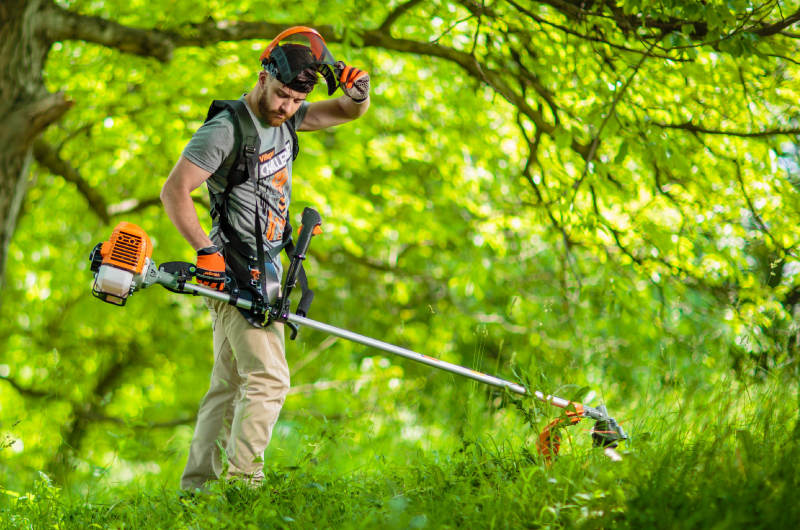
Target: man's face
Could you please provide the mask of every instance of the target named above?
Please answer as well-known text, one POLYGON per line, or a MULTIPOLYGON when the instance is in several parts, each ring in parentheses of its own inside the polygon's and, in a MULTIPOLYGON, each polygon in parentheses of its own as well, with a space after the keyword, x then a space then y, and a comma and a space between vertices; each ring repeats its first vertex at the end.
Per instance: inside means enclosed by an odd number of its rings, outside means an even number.
POLYGON ((279 127, 282 123, 295 114, 301 104, 306 99, 307 94, 290 89, 273 77, 263 74, 265 77, 263 87, 258 99, 258 110, 264 120, 268 122, 271 127, 279 127))

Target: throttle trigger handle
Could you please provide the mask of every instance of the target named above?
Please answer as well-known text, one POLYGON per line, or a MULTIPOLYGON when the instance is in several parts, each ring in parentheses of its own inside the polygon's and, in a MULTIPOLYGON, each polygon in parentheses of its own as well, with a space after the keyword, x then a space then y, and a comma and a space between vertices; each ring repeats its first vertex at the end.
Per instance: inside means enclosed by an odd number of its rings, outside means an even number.
POLYGON ((291 322, 285 322, 286 325, 290 328, 291 332, 290 336, 290 340, 295 340, 297 337, 299 329, 298 325, 291 322))

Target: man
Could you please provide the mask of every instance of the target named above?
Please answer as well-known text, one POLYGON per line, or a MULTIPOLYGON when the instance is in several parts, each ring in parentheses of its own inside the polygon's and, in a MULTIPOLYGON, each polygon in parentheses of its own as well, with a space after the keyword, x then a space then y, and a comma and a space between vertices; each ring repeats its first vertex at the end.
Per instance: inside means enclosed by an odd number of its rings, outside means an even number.
MULTIPOLYGON (((241 98, 254 122, 261 143, 256 156, 257 187, 250 178, 233 188, 220 205, 229 172, 243 144, 231 112, 220 112, 200 128, 189 142, 163 187, 161 195, 168 216, 184 238, 197 250, 197 277, 199 282, 222 291, 227 272, 240 284, 256 285, 261 272, 268 269, 273 281, 281 278, 280 258, 267 259, 260 265, 254 262, 258 240, 262 241, 265 253, 281 244, 288 218, 296 137, 294 131, 313 131, 346 123, 362 116, 369 107, 369 76, 364 72, 334 61, 318 33, 308 28, 292 28, 276 38, 262 55, 262 70, 253 89, 241 98), (221 230, 219 214, 208 236, 200 225, 190 193, 205 182, 209 188, 214 213, 225 212, 225 221, 221 230), (329 84, 329 96, 339 83, 345 96, 309 104, 305 99, 316 84, 320 72, 329 84), (285 36, 297 37, 306 44, 287 43, 285 36), (246 250, 231 244, 237 237, 246 250), (262 230, 261 238, 255 231, 258 224, 262 230)), ((289 370, 285 356, 284 329, 280 322, 266 326, 256 317, 225 303, 204 298, 212 317, 214 361, 210 387, 202 402, 180 487, 191 491, 223 475, 221 448, 228 458, 227 478, 243 478, 252 486, 258 486, 263 478, 262 458, 289 388, 289 370)))

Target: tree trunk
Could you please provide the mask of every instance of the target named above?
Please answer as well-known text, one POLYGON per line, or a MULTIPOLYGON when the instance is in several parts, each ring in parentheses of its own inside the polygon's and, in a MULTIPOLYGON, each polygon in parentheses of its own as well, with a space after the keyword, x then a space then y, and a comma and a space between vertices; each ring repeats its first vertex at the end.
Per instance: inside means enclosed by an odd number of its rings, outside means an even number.
POLYGON ((49 93, 43 81, 44 61, 52 44, 40 24, 42 9, 50 5, 44 0, 1 0, 0 5, 0 289, 3 285, 10 243, 13 237, 17 216, 25 195, 33 141, 51 124, 58 120, 71 106, 62 93, 49 93))

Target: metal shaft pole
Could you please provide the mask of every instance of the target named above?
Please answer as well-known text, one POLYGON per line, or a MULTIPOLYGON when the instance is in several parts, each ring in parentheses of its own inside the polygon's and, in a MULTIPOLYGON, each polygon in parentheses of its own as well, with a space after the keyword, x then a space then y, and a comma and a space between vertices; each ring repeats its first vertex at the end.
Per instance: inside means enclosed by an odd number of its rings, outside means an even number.
MULTIPOLYGON (((515 393, 522 395, 528 395, 525 387, 504 379, 479 372, 387 343, 342 329, 292 314, 288 316, 289 321, 324 333, 366 346, 371 347, 423 364, 452 373, 499 388, 505 387, 515 393)), ((531 394, 539 400, 565 409, 571 401, 550 395, 545 396, 541 391, 535 391, 531 394)))
MULTIPOLYGON (((186 282, 179 288, 177 280, 175 276, 169 273, 162 272, 153 267, 152 280, 150 283, 156 283, 165 286, 174 290, 180 290, 189 293, 206 297, 227 303, 231 301, 231 296, 227 292, 219 291, 200 285, 186 282)), ((239 299, 236 305, 244 309, 248 310, 252 308, 252 304, 249 300, 239 299)))
MULTIPOLYGON (((293 314, 289 314, 287 320, 295 324, 304 326, 327 334, 370 347, 448 372, 499 388, 507 388, 518 395, 529 395, 528 391, 522 385, 494 376, 486 374, 428 356, 381 341, 326 324, 293 314)), ((225 302, 230 302, 230 294, 191 283, 186 283, 181 287, 184 291, 225 302)), ((565 409, 570 404, 569 400, 550 395, 546 395, 539 391, 535 391, 530 394, 540 401, 565 409)), ((176 289, 179 287, 173 275, 158 272, 154 282, 176 289)), ((583 406, 583 416, 599 419, 603 417, 597 410, 591 407, 583 406)), ((239 299, 236 305, 249 310, 252 306, 250 301, 239 299)))
MULTIPOLYGON (((561 408, 566 408, 573 402, 551 395, 546 395, 539 391, 528 392, 524 386, 501 378, 476 371, 384 342, 339 328, 290 313, 287 318, 288 322, 307 327, 340 338, 402 357, 435 368, 452 373, 499 388, 507 388, 514 393, 522 395, 531 395, 540 401, 561 408)), ((609 419, 604 407, 595 408, 576 403, 575 409, 580 416, 600 421, 614 421, 609 419)), ((230 296, 226 293, 219 292, 194 284, 185 284, 184 290, 226 302, 230 302, 230 296)), ((611 447, 606 447, 603 453, 614 461, 621 461, 621 456, 611 447)), ((621 427, 614 429, 621 435, 619 439, 628 439, 621 427)), ((244 307, 243 301, 247 303, 247 308, 251 307, 250 303, 243 300, 238 300, 237 305, 244 307)))
POLYGON ((371 347, 449 372, 453 373, 500 388, 506 387, 513 392, 523 395, 527 394, 526 389, 522 386, 500 378, 482 373, 421 354, 387 343, 302 317, 291 313, 288 318, 289 321, 315 330, 366 346, 371 347))

